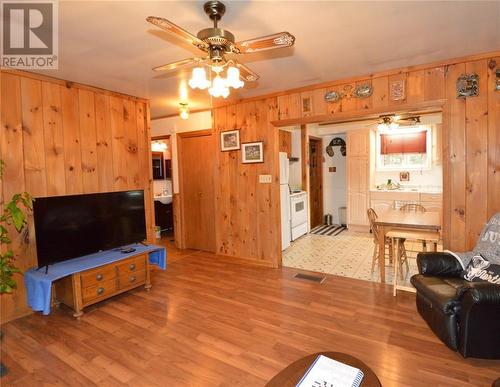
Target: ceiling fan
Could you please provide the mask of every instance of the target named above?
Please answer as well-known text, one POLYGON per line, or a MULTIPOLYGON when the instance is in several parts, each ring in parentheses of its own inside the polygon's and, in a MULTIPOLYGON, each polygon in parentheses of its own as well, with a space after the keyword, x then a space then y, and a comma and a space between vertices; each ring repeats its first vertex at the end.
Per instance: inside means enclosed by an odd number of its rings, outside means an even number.
POLYGON ((293 46, 296 37, 287 32, 283 32, 247 40, 235 42, 235 37, 230 31, 219 28, 218 24, 227 9, 221 1, 209 1, 204 4, 204 11, 213 22, 213 27, 200 30, 195 36, 166 19, 152 16, 145 18, 148 22, 195 46, 206 54, 201 57, 189 58, 152 68, 156 71, 172 70, 186 66, 198 65, 193 70, 192 79, 188 82, 192 88, 209 89, 209 93, 215 97, 223 96, 225 98, 229 93, 229 87, 238 88, 244 86, 244 82, 254 82, 260 77, 246 66, 233 59, 227 59, 225 54, 244 54, 293 46), (205 65, 216 73, 216 77, 211 81, 206 78, 205 65), (227 77, 223 78, 219 76, 227 67, 227 77))
POLYGON ((377 126, 379 130, 390 129, 396 129, 401 126, 405 126, 412 127, 417 126, 421 124, 420 116, 416 115, 411 115, 404 117, 397 115, 392 114, 390 115, 383 115, 379 117, 378 125, 377 126))

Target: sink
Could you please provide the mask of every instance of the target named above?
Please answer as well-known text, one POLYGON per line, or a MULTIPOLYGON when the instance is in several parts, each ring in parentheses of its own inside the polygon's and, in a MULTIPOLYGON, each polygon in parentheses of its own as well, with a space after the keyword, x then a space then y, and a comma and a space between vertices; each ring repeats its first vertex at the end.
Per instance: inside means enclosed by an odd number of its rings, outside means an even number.
POLYGON ((155 196, 154 199, 156 201, 158 201, 164 204, 168 204, 172 203, 172 195, 162 195, 160 196, 155 196))

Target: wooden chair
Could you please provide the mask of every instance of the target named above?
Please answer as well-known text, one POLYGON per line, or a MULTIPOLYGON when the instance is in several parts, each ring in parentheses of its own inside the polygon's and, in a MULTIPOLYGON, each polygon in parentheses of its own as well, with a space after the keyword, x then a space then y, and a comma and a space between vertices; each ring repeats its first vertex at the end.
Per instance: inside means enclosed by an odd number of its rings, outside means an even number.
POLYGON ((407 212, 426 212, 426 208, 421 205, 416 203, 408 203, 400 207, 400 211, 407 212))
POLYGON ((402 230, 400 231, 390 231, 385 235, 392 240, 392 245, 395 246, 397 253, 394 261, 393 294, 395 297, 398 286, 397 281, 398 273, 401 280, 403 280, 403 264, 407 265, 405 270, 409 271, 408 258, 404 245, 404 241, 408 239, 415 240, 415 239, 420 240, 432 241, 436 246, 440 239, 440 232, 426 231, 406 231, 402 230))
MULTIPOLYGON (((415 203, 409 203, 400 207, 400 211, 407 212, 420 212, 424 213, 427 211, 425 207, 419 204, 415 203)), ((427 240, 423 239, 416 239, 423 244, 423 251, 426 252, 427 250, 427 240)), ((434 242, 434 247, 434 251, 437 251, 437 242, 434 242)), ((432 239, 434 241, 434 235, 432 239)), ((415 238, 410 238, 413 239, 415 238)))
MULTIPOLYGON (((373 253, 372 258, 371 272, 373 273, 375 265, 377 261, 381 264, 385 264, 385 257, 379 257, 379 250, 380 236, 378 228, 375 222, 378 217, 375 211, 371 207, 367 211, 369 221, 374 240, 374 249, 373 253)), ((386 238, 384 242, 383 242, 385 246, 388 246, 389 250, 388 252, 389 260, 392 264, 393 258, 393 252, 392 239, 386 238)))

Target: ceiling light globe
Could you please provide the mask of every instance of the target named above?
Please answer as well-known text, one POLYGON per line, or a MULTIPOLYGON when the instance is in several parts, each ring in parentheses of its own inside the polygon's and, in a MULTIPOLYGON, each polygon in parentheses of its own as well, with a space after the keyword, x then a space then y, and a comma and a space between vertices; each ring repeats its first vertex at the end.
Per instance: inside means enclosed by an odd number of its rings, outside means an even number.
POLYGON ((189 114, 187 110, 188 109, 182 109, 180 112, 180 118, 184 120, 187 120, 189 116, 189 114))
POLYGON ((203 90, 210 86, 210 81, 207 80, 206 76, 206 72, 204 67, 194 67, 192 73, 192 77, 188 82, 190 87, 194 89, 199 88, 203 90))
POLYGON ((228 68, 227 73, 227 83, 228 87, 233 87, 235 90, 244 86, 244 82, 240 80, 240 72, 238 68, 233 66, 232 66, 228 68))

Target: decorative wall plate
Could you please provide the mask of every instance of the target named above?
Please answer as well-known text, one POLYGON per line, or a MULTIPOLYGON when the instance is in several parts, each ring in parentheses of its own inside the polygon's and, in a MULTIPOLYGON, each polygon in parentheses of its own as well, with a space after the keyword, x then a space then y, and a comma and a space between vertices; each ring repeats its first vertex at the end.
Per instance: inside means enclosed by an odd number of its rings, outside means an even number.
POLYGON ((478 86, 479 76, 475 72, 471 74, 461 74, 457 80, 456 85, 457 94, 457 98, 463 98, 477 96, 478 92, 479 84, 478 86))
POLYGON ((333 157, 334 155, 334 151, 333 146, 329 145, 326 148, 326 154, 327 152, 328 156, 333 157))
POLYGON ((357 86, 354 92, 354 96, 358 98, 366 98, 371 96, 373 92, 373 89, 371 85, 369 84, 363 84, 365 85, 361 85, 357 86))
POLYGON ((327 102, 336 102, 340 100, 340 95, 338 92, 334 91, 330 91, 325 94, 324 99, 327 102))

